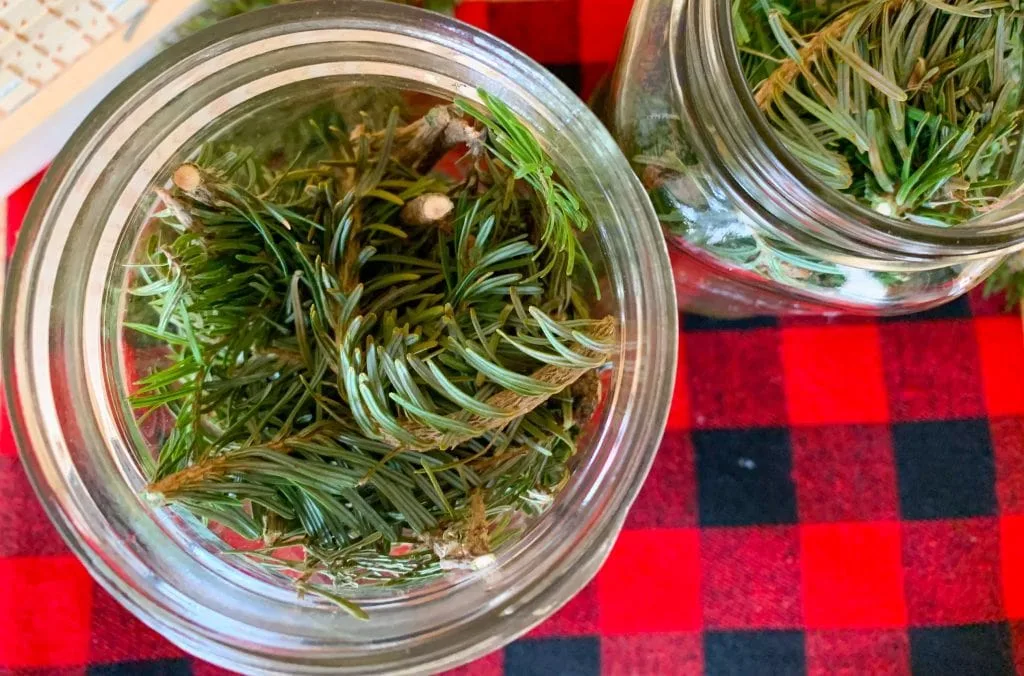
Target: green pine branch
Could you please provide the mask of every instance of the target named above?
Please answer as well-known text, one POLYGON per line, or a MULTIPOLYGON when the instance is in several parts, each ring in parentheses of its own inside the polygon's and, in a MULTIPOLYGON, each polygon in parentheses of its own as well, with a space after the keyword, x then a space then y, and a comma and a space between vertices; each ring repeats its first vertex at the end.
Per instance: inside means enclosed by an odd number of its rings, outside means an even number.
POLYGON ((1024 17, 1019 0, 978 0, 947 2, 933 0, 737 0, 733 3, 735 32, 745 72, 760 107, 789 150, 826 184, 886 215, 940 227, 956 226, 1001 205, 1018 195, 1024 176, 1021 81, 1024 64, 1024 17))
POLYGON ((244 134, 216 141, 174 172, 172 189, 158 191, 157 227, 141 248, 132 295, 132 335, 167 348, 167 367, 141 377, 132 401, 142 417, 164 408, 174 416, 153 464, 149 493, 266 545, 248 555, 297 577, 300 591, 315 591, 358 616, 339 589, 353 585, 389 585, 439 575, 445 566, 466 564, 515 534, 524 516, 542 512, 568 480, 578 437, 601 394, 596 373, 614 352, 615 322, 591 318, 586 298, 597 292, 584 272, 592 268, 577 239, 590 220, 576 196, 560 182, 547 154, 507 106, 483 93, 483 109, 465 102, 436 108, 420 119, 404 120, 399 108, 368 110, 360 92, 350 92, 348 109, 323 110, 252 149, 234 145, 244 134), (460 154, 454 177, 429 170, 437 159, 460 154), (287 545, 304 548, 303 562, 283 561, 274 554, 287 545))

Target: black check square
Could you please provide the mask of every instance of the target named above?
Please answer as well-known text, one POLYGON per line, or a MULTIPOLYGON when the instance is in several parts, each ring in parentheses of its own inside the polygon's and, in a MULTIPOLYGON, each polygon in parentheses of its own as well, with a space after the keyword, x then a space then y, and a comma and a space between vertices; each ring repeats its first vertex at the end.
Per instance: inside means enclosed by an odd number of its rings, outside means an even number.
POLYGON ((577 637, 575 638, 552 638, 520 640, 511 644, 506 648, 504 658, 504 672, 506 676, 548 676, 555 674, 562 676, 600 676, 600 643, 598 637, 577 637))
POLYGON ((799 676, 806 673, 804 634, 798 631, 712 631, 704 634, 705 676, 748 676, 752 674, 769 674, 773 676, 799 676))
POLYGON ((789 434, 786 430, 774 428, 694 431, 692 435, 697 467, 699 521, 702 526, 742 526, 764 524, 788 524, 797 522, 796 494, 792 473, 792 460, 789 434))
POLYGON ((1005 623, 989 623, 948 627, 911 628, 909 632, 912 674, 926 676, 947 674, 961 676, 1002 676, 1016 673, 1013 665, 1012 650, 1009 628, 1005 623))
POLYGON ((583 77, 581 64, 576 63, 570 64, 544 64, 545 67, 567 86, 575 92, 580 92, 582 85, 583 77))
POLYGON ((969 296, 962 296, 954 300, 924 311, 911 314, 882 318, 883 322, 887 323, 923 320, 952 319, 964 319, 973 316, 969 296))
POLYGON ((996 508, 995 481, 995 467, 988 423, 983 419, 895 424, 892 429, 897 471, 901 514, 908 519, 928 519, 957 518, 994 515, 996 508))
POLYGON ((122 662, 105 664, 97 664, 89 666, 86 672, 87 676, 189 676, 193 673, 190 661, 186 658, 172 659, 122 662))
POLYGON ((779 325, 779 319, 773 316, 757 316, 739 319, 721 319, 692 314, 683 314, 681 328, 686 331, 717 330, 744 330, 762 328, 773 328, 779 325))

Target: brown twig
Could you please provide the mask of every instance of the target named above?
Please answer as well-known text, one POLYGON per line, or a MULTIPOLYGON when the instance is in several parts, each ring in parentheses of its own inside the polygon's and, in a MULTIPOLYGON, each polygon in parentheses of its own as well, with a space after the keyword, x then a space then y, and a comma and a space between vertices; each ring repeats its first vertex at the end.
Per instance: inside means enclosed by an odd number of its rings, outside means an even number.
POLYGON ((481 556, 490 552, 490 546, 489 529, 482 491, 478 488, 472 492, 470 500, 470 514, 466 536, 466 546, 472 556, 481 556))
POLYGON ((400 214, 401 220, 408 225, 415 226, 422 226, 435 225, 444 221, 454 211, 454 203, 448 196, 442 193, 426 193, 415 198, 406 203, 400 214))
POLYGON ((165 500, 171 497, 176 493, 187 487, 191 487, 201 482, 221 475, 232 458, 229 454, 224 454, 203 462, 199 462, 150 484, 147 489, 150 494, 162 496, 165 500))
MULTIPOLYGON (((755 102, 761 110, 767 110, 772 104, 800 74, 810 73, 812 65, 827 52, 830 40, 839 40, 855 18, 865 9, 862 5, 848 10, 841 14, 814 35, 798 53, 800 57, 799 62, 791 58, 784 59, 777 68, 763 81, 754 94, 755 102)), ((881 5, 880 11, 888 11, 900 8, 907 0, 874 0, 881 5)))
POLYGON ((230 464, 235 458, 239 451, 248 451, 254 448, 263 448, 274 451, 287 451, 287 445, 285 440, 274 442, 262 443, 224 452, 220 455, 197 462, 182 470, 166 476, 159 480, 148 484, 147 491, 153 495, 158 495, 166 499, 183 490, 194 486, 206 480, 221 477, 230 470, 230 464))
MULTIPOLYGON (((452 106, 436 106, 421 118, 405 126, 398 128, 394 133, 395 150, 393 154, 396 160, 418 170, 429 169, 440 159, 446 151, 464 143, 472 155, 479 155, 483 149, 486 134, 484 130, 476 128, 471 121, 453 112, 452 106)), ((351 138, 353 142, 366 133, 362 124, 352 129, 351 138)), ((371 142, 380 141, 385 137, 386 131, 368 133, 371 142)))

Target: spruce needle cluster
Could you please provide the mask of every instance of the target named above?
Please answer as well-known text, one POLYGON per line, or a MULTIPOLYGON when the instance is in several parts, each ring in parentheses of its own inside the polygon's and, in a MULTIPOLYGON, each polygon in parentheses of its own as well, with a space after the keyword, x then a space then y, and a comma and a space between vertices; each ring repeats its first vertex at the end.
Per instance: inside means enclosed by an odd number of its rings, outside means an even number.
POLYGON ((543 512, 569 479, 581 432, 600 404, 600 375, 615 351, 616 321, 591 315, 597 277, 579 239, 590 224, 585 207, 562 182, 540 143, 503 103, 481 91, 482 107, 459 101, 408 119, 400 106, 363 105, 392 99, 353 92, 345 100, 361 104, 356 112, 325 106, 265 143, 242 147, 237 136, 210 143, 158 193, 159 210, 135 268, 127 335, 165 350, 165 367, 142 376, 131 401, 140 419, 170 411, 155 457, 145 456, 151 495, 260 543, 244 555, 292 576, 300 592, 319 594, 359 617, 365 613, 346 596, 346 588, 403 584, 439 576, 446 569, 473 565, 522 529, 526 518, 543 512), (278 555, 299 549, 299 558, 278 555))
POLYGON ((1024 7, 1019 0, 733 0, 734 31, 745 73, 758 105, 789 151, 825 184, 887 216, 939 227, 958 226, 1020 198, 1024 179, 1024 145, 1022 141, 1022 75, 1024 71, 1024 7))

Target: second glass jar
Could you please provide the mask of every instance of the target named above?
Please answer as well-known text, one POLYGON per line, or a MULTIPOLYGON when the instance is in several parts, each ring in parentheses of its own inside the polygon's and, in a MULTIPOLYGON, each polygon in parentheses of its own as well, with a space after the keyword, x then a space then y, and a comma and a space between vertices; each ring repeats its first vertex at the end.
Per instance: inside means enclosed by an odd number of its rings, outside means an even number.
POLYGON ((1004 257, 1024 246, 1024 213, 1021 198, 956 228, 942 229, 889 218, 857 204, 820 183, 783 146, 756 105, 745 81, 732 35, 732 3, 715 0, 637 0, 615 75, 596 98, 596 107, 645 184, 671 246, 676 287, 681 308, 719 317, 739 317, 757 314, 814 314, 845 313, 892 315, 923 310, 958 297, 984 279, 1004 257))

